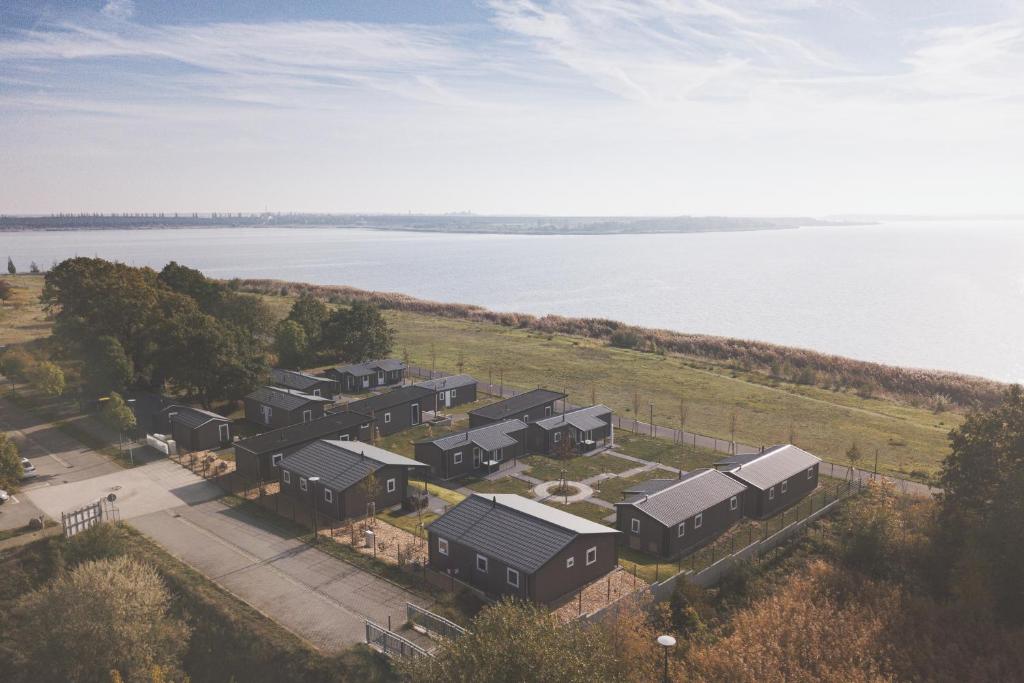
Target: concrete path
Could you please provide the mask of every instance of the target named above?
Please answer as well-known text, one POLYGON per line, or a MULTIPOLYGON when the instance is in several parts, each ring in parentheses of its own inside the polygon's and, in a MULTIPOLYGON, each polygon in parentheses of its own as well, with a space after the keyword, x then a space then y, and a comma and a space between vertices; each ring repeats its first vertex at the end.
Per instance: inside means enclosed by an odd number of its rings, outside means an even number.
POLYGON ((216 501, 209 501, 198 505, 177 507, 135 518, 132 524, 177 557, 315 646, 327 652, 337 652, 365 639, 364 619, 368 618, 386 627, 390 616, 395 630, 405 621, 405 602, 410 601, 429 608, 421 597, 324 553, 294 537, 289 528, 274 521, 216 501))
POLYGON ((567 496, 552 494, 550 491, 561 483, 557 481, 542 482, 533 488, 533 495, 538 499, 543 500, 550 498, 567 503, 572 503, 582 501, 593 495, 594 491, 590 486, 577 481, 567 481, 567 485, 578 489, 577 493, 567 496))

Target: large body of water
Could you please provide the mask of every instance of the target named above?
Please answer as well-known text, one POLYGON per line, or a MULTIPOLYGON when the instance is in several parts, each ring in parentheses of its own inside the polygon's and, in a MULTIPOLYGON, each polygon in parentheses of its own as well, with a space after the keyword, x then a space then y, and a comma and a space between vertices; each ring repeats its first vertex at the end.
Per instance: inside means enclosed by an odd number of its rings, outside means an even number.
POLYGON ((0 233, 0 258, 9 254, 23 270, 32 259, 44 266, 70 256, 96 256, 158 268, 172 259, 214 276, 271 278, 400 292, 432 300, 478 304, 495 310, 601 317, 674 330, 763 340, 892 364, 959 371, 1006 381, 1024 381, 1024 221, 944 221, 735 233, 571 236, 452 235, 344 229, 232 228, 154 230, 51 231, 0 233))

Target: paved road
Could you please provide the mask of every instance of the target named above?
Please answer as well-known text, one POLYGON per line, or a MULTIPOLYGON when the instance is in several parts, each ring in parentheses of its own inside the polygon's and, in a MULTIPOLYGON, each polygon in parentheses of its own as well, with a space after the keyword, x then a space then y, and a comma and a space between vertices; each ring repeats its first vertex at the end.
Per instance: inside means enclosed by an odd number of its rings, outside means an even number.
POLYGON ((326 652, 336 652, 365 639, 364 618, 387 626, 389 615, 396 629, 405 622, 406 601, 422 604, 422 599, 392 584, 327 555, 295 538, 286 527, 227 505, 220 501, 210 501, 199 505, 178 507, 135 518, 131 523, 176 556, 284 626, 326 652))

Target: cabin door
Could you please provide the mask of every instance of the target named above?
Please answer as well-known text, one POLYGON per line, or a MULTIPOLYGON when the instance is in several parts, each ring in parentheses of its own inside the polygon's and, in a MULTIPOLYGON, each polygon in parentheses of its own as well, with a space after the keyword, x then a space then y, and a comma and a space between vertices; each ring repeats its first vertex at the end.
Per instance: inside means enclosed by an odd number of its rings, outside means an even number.
POLYGON ((265 405, 261 405, 260 408, 262 418, 265 425, 269 425, 271 421, 272 411, 272 407, 265 405))
POLYGON ((362 377, 362 387, 365 388, 369 388, 370 384, 370 377, 371 376, 367 375, 362 377))
POLYGON ((411 406, 411 424, 416 425, 420 423, 420 406, 418 403, 411 406))
POLYGON ((450 391, 443 391, 439 393, 441 397, 440 405, 446 408, 451 408, 451 402, 450 391))
POLYGON ((385 383, 385 372, 383 371, 378 371, 377 376, 377 381, 378 385, 384 385, 385 383))

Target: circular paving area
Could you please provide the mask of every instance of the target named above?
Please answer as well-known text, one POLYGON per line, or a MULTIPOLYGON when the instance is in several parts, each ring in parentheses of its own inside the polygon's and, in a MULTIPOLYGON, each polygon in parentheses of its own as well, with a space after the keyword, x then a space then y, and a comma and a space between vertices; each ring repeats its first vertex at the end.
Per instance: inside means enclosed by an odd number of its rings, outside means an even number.
MULTIPOLYGON (((582 483, 573 481, 565 481, 566 485, 577 489, 577 492, 567 498, 561 495, 555 496, 560 500, 564 501, 566 500, 570 503, 581 501, 586 499, 593 495, 594 491, 591 487, 582 483)), ((560 481, 548 481, 534 487, 533 492, 536 497, 542 499, 555 495, 551 492, 557 488, 563 483, 560 481)))

